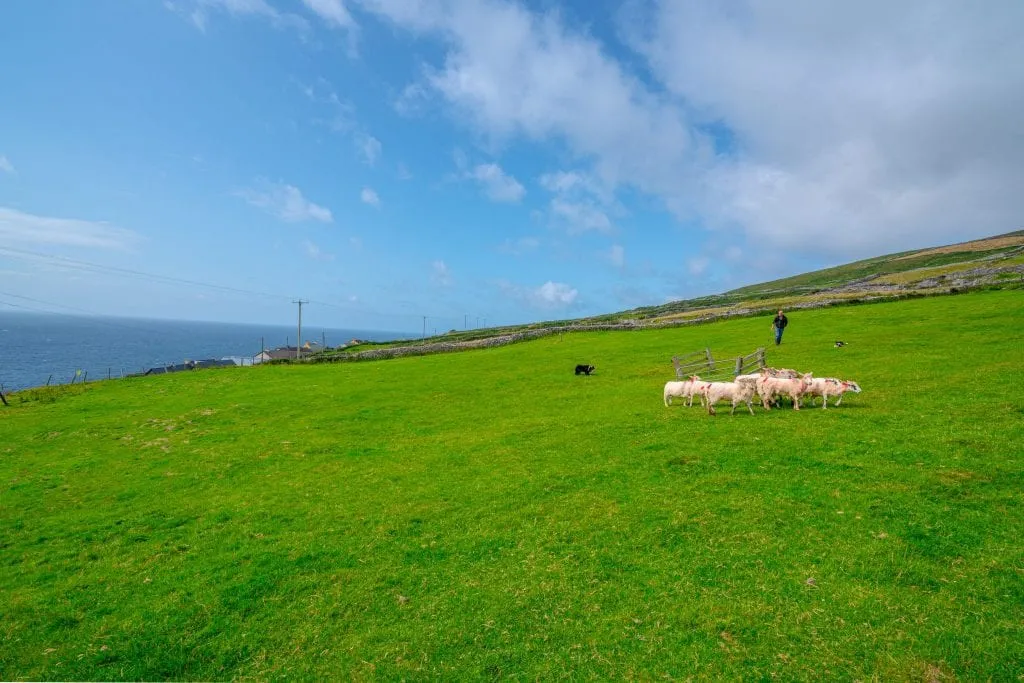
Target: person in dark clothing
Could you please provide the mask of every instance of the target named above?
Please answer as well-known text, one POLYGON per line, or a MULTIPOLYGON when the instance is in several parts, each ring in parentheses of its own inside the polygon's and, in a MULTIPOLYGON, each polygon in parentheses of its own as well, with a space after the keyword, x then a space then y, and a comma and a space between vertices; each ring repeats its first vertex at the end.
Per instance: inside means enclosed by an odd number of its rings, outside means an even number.
POLYGON ((780 344, 782 339, 783 331, 788 324, 788 320, 781 309, 779 310, 776 316, 773 320, 772 324, 775 334, 775 340, 776 346, 780 344))

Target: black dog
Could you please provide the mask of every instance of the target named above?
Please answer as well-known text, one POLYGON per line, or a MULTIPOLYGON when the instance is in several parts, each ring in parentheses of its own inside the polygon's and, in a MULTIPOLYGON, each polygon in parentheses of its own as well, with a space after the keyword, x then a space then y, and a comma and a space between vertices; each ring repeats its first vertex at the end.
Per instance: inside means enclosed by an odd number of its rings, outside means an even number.
POLYGON ((595 370, 595 366, 591 365, 586 365, 580 364, 575 366, 575 374, 577 375, 584 374, 588 376, 595 370))
POLYGON ((842 341, 837 341, 836 340, 835 345, 836 348, 840 348, 846 345, 846 342, 842 341))

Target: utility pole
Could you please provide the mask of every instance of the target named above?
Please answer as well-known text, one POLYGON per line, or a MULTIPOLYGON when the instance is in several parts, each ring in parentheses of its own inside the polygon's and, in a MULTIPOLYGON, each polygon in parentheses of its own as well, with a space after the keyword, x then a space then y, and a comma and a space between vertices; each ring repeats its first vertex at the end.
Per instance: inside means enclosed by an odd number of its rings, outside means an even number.
POLYGON ((293 301, 292 303, 298 304, 298 324, 297 333, 296 356, 296 360, 301 359, 301 321, 302 317, 301 313, 303 304, 307 304, 310 302, 301 300, 293 301))
POLYGON ((464 314, 464 330, 468 329, 468 314, 464 314))
POLYGON ((426 324, 427 316, 423 316, 423 330, 421 339, 425 340, 426 326, 426 324))

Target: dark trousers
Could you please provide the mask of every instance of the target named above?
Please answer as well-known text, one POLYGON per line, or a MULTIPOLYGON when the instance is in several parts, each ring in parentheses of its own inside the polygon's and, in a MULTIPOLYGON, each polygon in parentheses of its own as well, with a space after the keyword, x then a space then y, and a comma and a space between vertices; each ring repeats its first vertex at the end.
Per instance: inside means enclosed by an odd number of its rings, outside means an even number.
POLYGON ((776 345, 780 345, 783 333, 783 328, 775 326, 775 341, 776 345))

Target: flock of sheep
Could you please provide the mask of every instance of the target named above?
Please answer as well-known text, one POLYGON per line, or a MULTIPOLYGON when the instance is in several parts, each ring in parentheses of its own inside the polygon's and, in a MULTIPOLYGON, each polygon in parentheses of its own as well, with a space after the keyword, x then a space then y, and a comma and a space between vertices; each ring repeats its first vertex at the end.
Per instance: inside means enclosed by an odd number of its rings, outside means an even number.
POLYGON ((779 398, 785 396, 792 400, 794 409, 799 410, 801 400, 807 397, 823 397, 823 409, 827 408, 828 397, 839 397, 834 405, 839 405, 845 392, 860 393, 861 389, 856 382, 830 378, 814 378, 811 373, 802 373, 789 369, 762 368, 758 373, 736 376, 732 382, 712 382, 702 380, 695 375, 684 381, 670 381, 665 384, 663 397, 665 405, 670 406, 673 398, 688 399, 687 405, 691 407, 694 395, 698 395, 702 406, 706 406, 710 415, 716 415, 714 405, 723 400, 731 400, 732 406, 731 415, 738 404, 745 403, 753 416, 751 402, 756 394, 767 411, 772 404, 778 405, 779 398))

